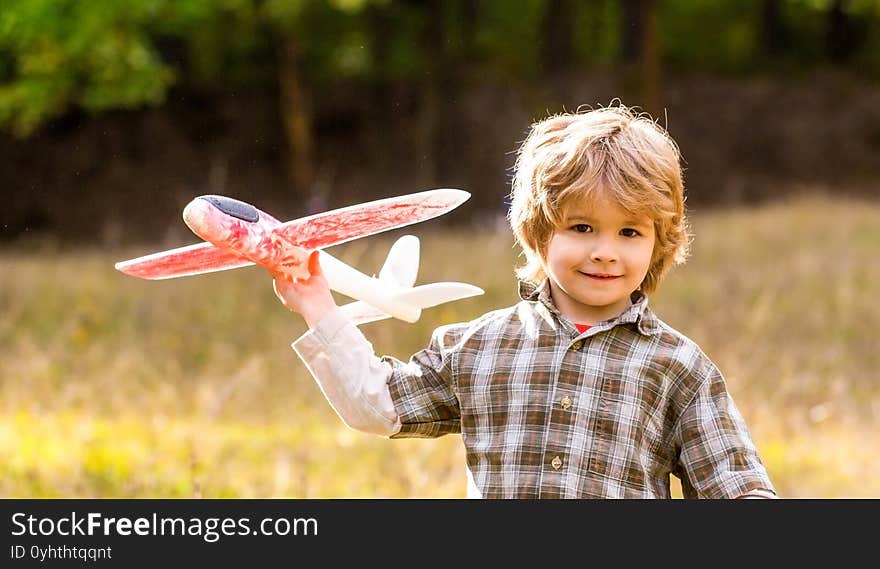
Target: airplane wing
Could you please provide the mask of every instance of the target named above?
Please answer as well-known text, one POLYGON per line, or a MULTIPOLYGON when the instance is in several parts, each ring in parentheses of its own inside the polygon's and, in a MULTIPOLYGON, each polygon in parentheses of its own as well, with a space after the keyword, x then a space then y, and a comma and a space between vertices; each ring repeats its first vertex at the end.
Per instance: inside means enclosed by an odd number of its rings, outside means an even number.
POLYGON ((156 253, 116 263, 115 268, 123 273, 140 278, 154 280, 167 279, 201 274, 254 265, 251 261, 228 249, 222 249, 206 242, 156 253))
POLYGON ((328 247, 389 230, 406 226, 442 215, 453 209, 468 199, 470 194, 462 190, 444 188, 373 201, 342 208, 283 223, 272 230, 273 235, 281 236, 291 243, 308 250, 318 249, 328 247))
MULTIPOLYGON (((468 199, 471 194, 462 190, 443 188, 368 202, 321 213, 280 224, 270 230, 271 238, 287 245, 308 250, 323 248, 434 218, 450 211, 468 199)), ((245 256, 230 249, 218 247, 208 242, 156 253, 117 263, 115 268, 124 273, 141 278, 155 280, 188 276, 254 265, 245 256)))

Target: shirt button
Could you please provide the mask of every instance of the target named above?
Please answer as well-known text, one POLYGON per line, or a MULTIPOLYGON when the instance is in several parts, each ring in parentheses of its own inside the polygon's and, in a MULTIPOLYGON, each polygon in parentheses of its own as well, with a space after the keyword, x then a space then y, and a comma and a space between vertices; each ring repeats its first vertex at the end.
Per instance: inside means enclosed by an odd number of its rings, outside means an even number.
POLYGON ((571 399, 567 396, 565 396, 561 401, 561 405, 564 410, 568 410, 572 405, 572 403, 571 399))
POLYGON ((558 456, 556 456, 552 459, 551 464, 551 466, 556 470, 560 469, 563 463, 562 459, 558 456))
POLYGON ((578 340, 571 345, 571 348, 576 351, 580 351, 582 348, 584 343, 583 340, 578 340))

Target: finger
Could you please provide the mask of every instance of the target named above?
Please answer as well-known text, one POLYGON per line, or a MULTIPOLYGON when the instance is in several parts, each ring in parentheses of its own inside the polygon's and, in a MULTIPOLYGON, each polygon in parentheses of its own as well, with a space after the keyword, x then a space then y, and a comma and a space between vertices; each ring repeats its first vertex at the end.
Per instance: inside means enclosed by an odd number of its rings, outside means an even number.
POLYGON ((288 276, 282 273, 278 273, 273 280, 273 287, 276 292, 282 294, 286 291, 291 289, 292 282, 288 276))
POLYGON ((291 283, 295 282, 293 278, 288 274, 278 270, 272 269, 267 269, 274 281, 279 282, 287 281, 287 282, 291 283))
POLYGON ((320 266, 319 255, 319 250, 315 250, 311 252, 308 261, 308 269, 310 276, 322 276, 322 271, 320 266))

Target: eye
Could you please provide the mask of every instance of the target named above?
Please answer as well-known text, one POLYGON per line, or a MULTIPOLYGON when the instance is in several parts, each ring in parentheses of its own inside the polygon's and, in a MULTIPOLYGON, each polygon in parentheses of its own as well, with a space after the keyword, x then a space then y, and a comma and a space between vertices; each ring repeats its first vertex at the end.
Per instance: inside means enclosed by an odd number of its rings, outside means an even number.
POLYGON ((570 228, 574 231, 580 233, 586 233, 592 231, 592 227, 590 225, 586 224, 575 224, 570 228))
POLYGON ((641 235, 638 231, 632 228, 623 228, 620 232, 620 234, 626 237, 636 237, 641 235))

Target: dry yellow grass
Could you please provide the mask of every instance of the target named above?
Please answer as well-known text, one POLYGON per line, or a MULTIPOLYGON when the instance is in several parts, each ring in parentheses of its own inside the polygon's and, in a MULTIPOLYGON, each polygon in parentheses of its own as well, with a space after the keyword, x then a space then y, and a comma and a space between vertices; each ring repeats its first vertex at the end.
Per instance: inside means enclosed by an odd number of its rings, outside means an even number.
MULTIPOLYGON (((256 268, 161 282, 140 281, 114 272, 113 262, 148 252, 132 250, 29 254, 8 249, 0 255, 0 495, 8 497, 462 497, 466 488, 460 438, 390 441, 348 430, 337 418, 288 344, 305 329, 298 316, 287 313, 274 297, 268 275, 256 268)), ((880 281, 880 204, 809 197, 757 208, 693 214, 695 240, 691 261, 673 271, 650 302, 663 319, 697 341, 723 371, 782 497, 880 497, 880 386, 878 338, 880 311, 875 297, 880 281)), ((484 287, 486 295, 431 309, 414 326, 392 320, 363 327, 378 352, 404 358, 424 345, 435 325, 469 318, 516 301, 512 267, 516 259, 509 235, 484 232, 437 233, 426 223, 409 231, 422 237, 423 265, 418 281, 463 280, 484 287)), ((403 231, 339 246, 334 252, 367 273, 378 268, 392 240, 403 231)))

